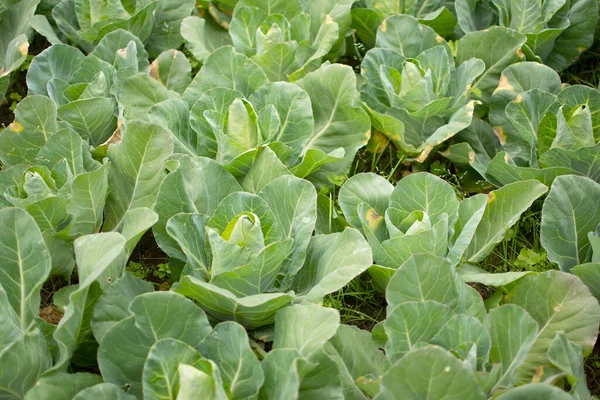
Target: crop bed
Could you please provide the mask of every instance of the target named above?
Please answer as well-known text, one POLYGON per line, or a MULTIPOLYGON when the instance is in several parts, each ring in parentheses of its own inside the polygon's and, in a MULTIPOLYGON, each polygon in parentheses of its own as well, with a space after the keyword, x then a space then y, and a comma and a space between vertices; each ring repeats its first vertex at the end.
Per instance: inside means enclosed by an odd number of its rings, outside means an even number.
POLYGON ((0 400, 229 399, 584 400, 600 395, 600 350, 595 348, 600 324, 600 59, 599 1, 593 0, 57 0, 0 0, 0 400))

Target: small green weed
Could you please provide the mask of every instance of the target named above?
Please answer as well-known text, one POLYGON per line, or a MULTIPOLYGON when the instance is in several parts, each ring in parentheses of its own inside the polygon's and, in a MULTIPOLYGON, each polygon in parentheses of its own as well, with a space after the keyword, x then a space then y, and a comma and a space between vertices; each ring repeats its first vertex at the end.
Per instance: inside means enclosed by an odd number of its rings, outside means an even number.
POLYGON ((483 269, 492 272, 527 271, 532 271, 541 272, 557 268, 547 258, 546 252, 541 245, 540 235, 541 215, 541 202, 533 204, 532 208, 524 213, 519 220, 507 233, 504 240, 497 245, 492 253, 478 265, 483 269))
POLYGON ((139 278, 145 280, 152 281, 152 278, 158 279, 161 282, 168 280, 171 276, 172 272, 169 263, 162 263, 154 265, 146 265, 138 262, 130 261, 127 266, 126 269, 134 275, 139 278))
POLYGON ((368 275, 364 275, 353 280, 345 287, 339 291, 326 296, 323 302, 324 306, 339 309, 342 323, 358 326, 359 328, 364 329, 371 330, 375 324, 385 319, 385 309, 386 305, 384 296, 376 291, 373 287, 368 275))

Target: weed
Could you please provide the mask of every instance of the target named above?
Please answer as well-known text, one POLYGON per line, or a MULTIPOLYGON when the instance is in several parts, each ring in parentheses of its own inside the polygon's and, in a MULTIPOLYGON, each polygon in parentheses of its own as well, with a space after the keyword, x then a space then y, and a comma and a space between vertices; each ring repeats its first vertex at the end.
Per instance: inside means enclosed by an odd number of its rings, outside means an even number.
POLYGON ((355 325, 362 329, 371 330, 373 326, 385 318, 385 309, 386 305, 384 296, 376 291, 373 287, 369 276, 366 274, 353 280, 345 287, 339 291, 326 296, 323 302, 324 306, 339 309, 341 317, 341 322, 345 324, 355 325))

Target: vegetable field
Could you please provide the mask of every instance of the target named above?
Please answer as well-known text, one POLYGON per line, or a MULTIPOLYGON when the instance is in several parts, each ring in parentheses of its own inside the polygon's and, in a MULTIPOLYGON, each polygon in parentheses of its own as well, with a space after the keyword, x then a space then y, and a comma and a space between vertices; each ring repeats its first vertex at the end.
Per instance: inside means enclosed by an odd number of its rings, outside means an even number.
POLYGON ((0 0, 0 400, 276 400, 522 400, 582 400, 600 397, 600 345, 596 347, 600 317, 600 0, 0 0))

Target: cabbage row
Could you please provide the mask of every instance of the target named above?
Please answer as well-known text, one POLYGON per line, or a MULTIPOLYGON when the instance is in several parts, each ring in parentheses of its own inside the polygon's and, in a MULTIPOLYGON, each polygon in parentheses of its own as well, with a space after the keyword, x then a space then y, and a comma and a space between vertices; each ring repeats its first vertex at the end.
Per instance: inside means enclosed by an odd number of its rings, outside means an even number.
POLYGON ((17 104, 13 121, 0 135, 0 399, 442 399, 590 399, 583 363, 597 341, 600 310, 600 90, 562 83, 559 74, 594 43, 599 12, 594 0, 466 0, 448 1, 332 0, 114 1, 78 0, 0 1, 0 93, 5 94, 11 78, 27 57, 29 25, 52 44, 31 60, 26 77, 28 96, 17 104), (354 173, 352 166, 360 148, 393 147, 404 161, 420 164, 441 156, 492 185, 494 190, 462 198, 451 184, 429 173, 411 173, 394 184, 374 173, 354 173), (478 267, 534 203, 542 204, 540 240, 556 271, 491 273, 478 267), (386 298, 386 318, 369 331, 341 323, 340 311, 322 305, 324 299, 364 273, 386 298), (150 232, 161 250, 181 269, 169 291, 161 291, 125 269, 142 236, 150 232), (42 293, 55 276, 71 283, 53 294, 53 305, 64 315, 56 325, 40 317, 42 293), (475 288, 485 286, 492 294, 484 299, 475 288))

